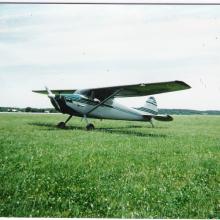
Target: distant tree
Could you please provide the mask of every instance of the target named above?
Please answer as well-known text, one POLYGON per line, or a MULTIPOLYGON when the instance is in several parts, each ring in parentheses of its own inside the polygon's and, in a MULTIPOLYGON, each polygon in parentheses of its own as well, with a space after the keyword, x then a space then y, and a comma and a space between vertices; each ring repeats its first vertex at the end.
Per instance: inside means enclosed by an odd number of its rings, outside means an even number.
POLYGON ((32 110, 32 108, 30 107, 26 107, 25 110, 25 112, 31 112, 32 110))
POLYGON ((50 111, 49 109, 50 113, 55 113, 59 112, 55 109, 50 109, 50 111))

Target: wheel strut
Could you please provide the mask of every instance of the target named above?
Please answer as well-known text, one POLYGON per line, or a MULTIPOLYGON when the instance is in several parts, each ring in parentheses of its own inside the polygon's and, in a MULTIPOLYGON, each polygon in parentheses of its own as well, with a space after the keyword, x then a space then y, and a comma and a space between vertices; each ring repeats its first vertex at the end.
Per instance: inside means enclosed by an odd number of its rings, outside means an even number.
POLYGON ((95 128, 95 126, 91 123, 89 123, 86 115, 84 115, 83 118, 86 122, 87 124, 86 128, 88 132, 89 131, 96 129, 95 128))
POLYGON ((65 120, 67 121, 58 123, 57 127, 60 128, 65 128, 65 127, 67 123, 72 117, 72 115, 71 115, 65 120))
POLYGON ((150 122, 152 126, 153 129, 154 127, 154 125, 151 118, 150 122))
POLYGON ((64 123, 66 124, 72 117, 74 115, 70 115, 64 123))

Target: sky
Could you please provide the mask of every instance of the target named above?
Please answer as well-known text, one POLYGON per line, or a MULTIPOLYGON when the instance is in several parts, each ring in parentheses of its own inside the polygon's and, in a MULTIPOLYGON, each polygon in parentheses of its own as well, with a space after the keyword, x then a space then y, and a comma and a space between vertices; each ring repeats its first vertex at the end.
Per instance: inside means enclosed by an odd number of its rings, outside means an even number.
MULTIPOLYGON (((47 96, 33 93, 32 90, 43 89, 45 85, 52 89, 77 89, 167 81, 181 80, 190 85, 192 89, 155 95, 159 108, 177 108, 207 110, 220 110, 220 5, 178 5, 103 5, 14 5, 0 4, 0 106, 21 107, 52 107, 47 96)), ((147 97, 119 99, 121 103, 130 106, 142 106, 147 97)))

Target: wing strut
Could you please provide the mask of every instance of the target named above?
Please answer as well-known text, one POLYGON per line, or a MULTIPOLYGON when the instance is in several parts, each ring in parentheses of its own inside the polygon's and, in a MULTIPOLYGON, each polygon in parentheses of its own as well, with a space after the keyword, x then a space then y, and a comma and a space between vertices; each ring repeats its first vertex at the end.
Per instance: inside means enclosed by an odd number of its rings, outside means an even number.
POLYGON ((88 111, 85 115, 87 115, 94 111, 96 109, 101 105, 103 104, 110 99, 119 93, 122 89, 120 89, 116 91, 105 99, 95 106, 95 107, 88 111))

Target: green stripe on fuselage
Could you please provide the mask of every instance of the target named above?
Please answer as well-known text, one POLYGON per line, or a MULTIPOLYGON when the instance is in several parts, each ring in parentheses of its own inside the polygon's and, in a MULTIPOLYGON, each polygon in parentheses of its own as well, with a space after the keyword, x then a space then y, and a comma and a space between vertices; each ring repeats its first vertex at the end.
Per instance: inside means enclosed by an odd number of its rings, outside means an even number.
POLYGON ((155 111, 154 110, 143 107, 139 107, 141 108, 134 108, 136 109, 140 111, 141 111, 153 114, 157 115, 159 113, 155 111))

